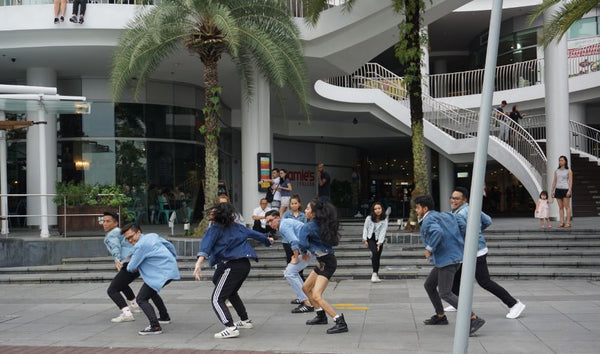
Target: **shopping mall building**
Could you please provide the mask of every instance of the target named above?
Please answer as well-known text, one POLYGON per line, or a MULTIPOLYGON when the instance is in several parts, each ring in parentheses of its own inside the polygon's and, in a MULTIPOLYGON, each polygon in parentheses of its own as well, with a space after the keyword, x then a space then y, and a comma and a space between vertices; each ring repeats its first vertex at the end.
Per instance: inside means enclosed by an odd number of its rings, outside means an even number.
MULTIPOLYGON (((257 74, 255 90, 247 101, 233 62, 225 56, 219 64, 219 81, 223 89, 222 100, 219 177, 232 200, 247 218, 263 194, 258 190, 259 154, 270 154, 272 166, 289 170, 295 192, 306 202, 316 194, 316 163, 323 162, 332 177, 332 196, 344 216, 351 216, 374 200, 383 200, 392 207, 393 216, 407 216, 406 202, 413 187, 409 108, 402 82, 402 68, 393 55, 400 20, 389 0, 358 0, 349 14, 336 5, 323 12, 318 25, 311 27, 298 17, 310 81, 310 120, 303 116, 288 91, 272 88, 257 74)), ((198 129, 202 124, 201 108, 203 104, 202 65, 199 59, 183 49, 160 64, 136 99, 129 90, 114 103, 108 79, 115 46, 126 25, 145 6, 102 0, 88 4, 84 24, 69 23, 71 3, 64 23, 54 24, 53 6, 49 0, 0 0, 0 84, 56 87, 60 95, 85 97, 90 107, 89 114, 45 112, 45 145, 40 148, 46 152, 48 193, 53 193, 55 180, 125 185, 144 209, 155 203, 146 192, 150 186, 173 190, 178 186, 194 204, 204 172, 203 139, 198 129)), ((577 164, 574 204, 594 192, 579 172, 598 169, 600 114, 600 11, 596 9, 577 22, 559 45, 544 49, 537 42, 543 18, 530 25, 527 16, 542 0, 504 0, 493 106, 506 99, 508 113, 515 104, 525 116, 517 125, 495 117, 491 120, 484 208, 492 214, 533 216, 533 205, 541 190, 548 190, 559 155, 586 156, 577 164), (499 138, 503 128, 510 130, 509 139, 499 138)), ((469 186, 472 170, 492 0, 433 0, 423 17, 430 44, 423 57, 425 132, 432 192, 442 209, 448 208, 448 197, 453 185, 469 186)), ((6 132, 8 194, 40 194, 39 125, 6 132)), ((12 107, 5 98, 0 100, 0 118, 11 120, 37 120, 24 110, 12 107)), ((9 212, 39 214, 39 203, 31 197, 17 209, 20 198, 9 198, 9 212)), ((574 208, 576 216, 586 210, 598 214, 593 203, 574 208)), ((291 1, 293 14, 302 14, 297 1, 291 1)), ((28 225, 37 225, 36 218, 29 218, 28 225)), ((49 213, 56 213, 56 207, 49 204, 49 213)))

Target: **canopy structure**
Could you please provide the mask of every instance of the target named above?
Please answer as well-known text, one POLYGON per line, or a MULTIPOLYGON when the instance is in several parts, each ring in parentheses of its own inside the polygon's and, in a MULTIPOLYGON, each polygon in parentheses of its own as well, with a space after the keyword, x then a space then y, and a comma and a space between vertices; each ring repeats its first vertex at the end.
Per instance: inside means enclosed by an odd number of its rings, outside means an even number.
POLYGON ((0 85, 0 195, 1 233, 5 235, 9 233, 8 227, 7 176, 6 170, 7 162, 6 137, 6 130, 25 128, 35 125, 40 125, 39 131, 40 161, 40 193, 41 197, 40 236, 44 238, 49 237, 48 218, 47 177, 45 148, 46 134, 45 130, 47 113, 58 114, 89 114, 91 110, 91 103, 86 101, 86 97, 76 96, 62 96, 57 94, 56 87, 41 87, 10 85, 0 85), (16 113, 37 113, 38 121, 7 121, 5 112, 16 113))

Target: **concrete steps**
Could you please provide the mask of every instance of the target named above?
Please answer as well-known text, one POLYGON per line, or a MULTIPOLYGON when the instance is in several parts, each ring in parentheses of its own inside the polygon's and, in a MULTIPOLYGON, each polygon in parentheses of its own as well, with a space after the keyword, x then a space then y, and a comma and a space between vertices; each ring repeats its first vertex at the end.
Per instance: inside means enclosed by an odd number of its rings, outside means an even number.
MULTIPOLYGON (((502 278, 529 278, 533 279, 568 278, 595 280, 600 279, 600 236, 599 232, 587 233, 571 232, 567 229, 557 233, 552 231, 547 232, 507 233, 503 232, 486 234, 489 250, 488 263, 491 276, 502 278)), ((99 256, 80 258, 64 258, 62 264, 54 265, 0 268, 0 283, 94 282, 108 282, 115 276, 115 268, 111 257, 99 256)), ((413 234, 390 231, 382 256, 382 267, 379 275, 384 279, 422 278, 426 276, 431 268, 424 258, 424 251, 417 234, 413 234)), ((369 279, 371 274, 371 265, 368 251, 364 246, 361 239, 362 225, 358 223, 346 223, 342 229, 343 238, 336 250, 339 265, 333 279, 369 279)), ((252 262, 252 270, 248 279, 282 279, 285 265, 283 248, 279 242, 269 249, 259 244, 255 248, 260 259, 258 263, 252 262)), ((195 239, 172 238, 172 241, 181 255, 178 262, 183 280, 191 280, 199 241, 195 239)), ((203 280, 211 280, 213 269, 203 269, 203 280)))

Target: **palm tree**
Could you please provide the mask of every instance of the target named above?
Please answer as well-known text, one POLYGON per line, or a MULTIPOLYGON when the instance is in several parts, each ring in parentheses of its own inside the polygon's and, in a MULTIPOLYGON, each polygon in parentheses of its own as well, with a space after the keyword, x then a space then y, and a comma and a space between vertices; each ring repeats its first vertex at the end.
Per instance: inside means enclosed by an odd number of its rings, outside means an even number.
POLYGON ((580 19, 589 12, 600 5, 600 0, 573 0, 566 2, 559 0, 543 0, 542 4, 537 8, 530 17, 530 24, 547 10, 556 4, 563 3, 559 10, 555 13, 550 21, 544 25, 540 39, 540 43, 545 47, 555 39, 560 40, 569 29, 573 23, 580 19))
MULTIPOLYGON (((397 13, 404 12, 404 18, 398 26, 399 30, 399 41, 395 47, 395 55, 405 69, 404 82, 406 83, 410 102, 413 163, 413 178, 415 186, 411 196, 413 200, 416 196, 427 193, 429 189, 429 181, 423 131, 423 120, 421 60, 423 52, 422 45, 426 43, 427 39, 421 35, 422 15, 425 9, 424 0, 391 0, 397 13)), ((327 0, 304 0, 308 21, 313 24, 317 22, 321 11, 328 8, 327 0)), ((416 215, 414 209, 414 204, 411 200, 411 206, 410 221, 416 221, 416 215)), ((349 11, 355 0, 347 0, 344 4, 344 10, 349 11)))
MULTIPOLYGON (((205 121, 200 130, 204 136, 205 152, 205 211, 216 201, 218 177, 218 116, 220 112, 220 91, 217 69, 219 59, 227 53, 235 63, 247 89, 251 94, 253 87, 251 76, 256 67, 271 84, 281 87, 288 86, 298 98, 303 110, 307 113, 306 94, 307 77, 299 35, 299 31, 284 1, 272 0, 162 0, 160 4, 144 10, 129 23, 116 48, 111 78, 115 102, 133 77, 137 77, 136 92, 143 88, 146 80, 164 59, 183 47, 200 58, 204 68, 203 75, 205 105, 202 111, 205 121)), ((205 217, 198 231, 203 231, 207 221, 205 217)))

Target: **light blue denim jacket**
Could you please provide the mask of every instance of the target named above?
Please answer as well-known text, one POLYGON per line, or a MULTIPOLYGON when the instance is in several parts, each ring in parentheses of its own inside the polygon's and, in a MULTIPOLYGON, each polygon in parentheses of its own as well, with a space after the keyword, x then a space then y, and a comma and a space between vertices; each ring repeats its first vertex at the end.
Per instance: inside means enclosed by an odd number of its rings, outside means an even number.
POLYGON ((137 242, 133 248, 133 253, 127 268, 128 273, 138 271, 146 284, 156 291, 159 292, 168 280, 173 280, 180 279, 180 276, 176 259, 177 255, 174 246, 167 240, 154 233, 141 234, 137 242))
POLYGON ((298 241, 299 239, 298 235, 300 234, 302 228, 305 224, 298 220, 291 218, 287 218, 279 220, 279 232, 282 236, 284 242, 290 244, 292 250, 299 249, 298 241))
POLYGON ((429 260, 434 266, 440 268, 453 264, 462 263, 464 244, 464 233, 466 229, 466 223, 463 218, 447 212, 439 212, 431 210, 425 216, 421 223, 420 235, 426 249, 431 252, 431 256, 429 260))
POLYGON ((303 225, 298 238, 299 247, 302 252, 305 253, 308 251, 312 254, 318 255, 321 254, 334 254, 334 249, 331 245, 321 240, 320 233, 320 226, 313 219, 307 223, 303 225))
POLYGON ((133 245, 130 244, 121 233, 120 228, 116 227, 107 233, 104 239, 104 243, 107 249, 112 256, 115 262, 118 261, 127 261, 131 255, 133 251, 133 245))
MULTIPOLYGON (((478 236, 478 252, 486 248, 487 248, 486 241, 482 233, 482 232, 492 224, 492 220, 491 217, 483 212, 481 212, 480 230, 478 236)), ((469 209, 469 204, 465 203, 455 210, 451 212, 465 219, 465 224, 468 219, 469 209)))

